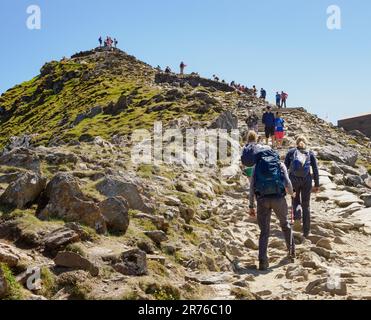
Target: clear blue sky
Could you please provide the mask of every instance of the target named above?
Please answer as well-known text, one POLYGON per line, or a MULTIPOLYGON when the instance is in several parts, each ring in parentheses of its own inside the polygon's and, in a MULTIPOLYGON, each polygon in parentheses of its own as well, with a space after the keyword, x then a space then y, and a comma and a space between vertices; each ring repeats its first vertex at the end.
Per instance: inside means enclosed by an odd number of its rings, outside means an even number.
POLYGON ((75 52, 92 48, 97 45, 98 36, 111 35, 119 39, 119 46, 127 52, 152 65, 170 66, 176 69, 182 59, 189 65, 188 71, 195 71, 208 77, 215 73, 228 81, 234 80, 250 86, 265 87, 271 101, 276 90, 286 90, 289 94, 289 106, 305 106, 310 111, 332 121, 347 116, 371 111, 370 91, 371 79, 371 1, 367 0, 258 0, 137 0, 2 0, 0 14, 0 32, 2 44, 0 52, 0 92, 37 75, 44 62, 69 56, 75 52), (329 31, 326 26, 328 5, 337 4, 342 9, 342 31, 329 31), (26 26, 26 8, 33 4, 40 5, 42 12, 42 29, 30 31, 26 26))

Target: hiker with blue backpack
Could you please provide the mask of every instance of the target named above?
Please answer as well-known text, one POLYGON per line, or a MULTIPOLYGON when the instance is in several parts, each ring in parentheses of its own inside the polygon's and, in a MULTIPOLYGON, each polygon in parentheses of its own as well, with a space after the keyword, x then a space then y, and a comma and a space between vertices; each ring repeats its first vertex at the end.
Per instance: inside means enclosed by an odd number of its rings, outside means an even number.
POLYGON ((262 146, 256 145, 255 148, 251 147, 245 147, 241 159, 246 166, 255 164, 251 178, 249 199, 250 203, 250 217, 257 217, 258 224, 261 231, 259 241, 259 270, 264 271, 269 268, 269 260, 267 254, 270 231, 271 214, 273 210, 279 220, 291 261, 295 258, 295 245, 293 239, 293 235, 290 224, 288 220, 288 205, 286 199, 287 193, 294 197, 293 188, 285 165, 281 163, 279 154, 267 146, 262 146), (255 198, 257 201, 257 207, 255 210, 255 198))
POLYGON ((273 139, 272 140, 272 147, 274 147, 275 141, 275 117, 271 110, 271 108, 269 105, 266 109, 266 111, 263 115, 262 119, 262 123, 265 125, 265 129, 266 143, 268 146, 269 142, 269 138, 273 139))
POLYGON ((266 149, 270 147, 264 146, 259 144, 259 137, 256 131, 252 130, 250 130, 247 134, 247 143, 244 148, 242 154, 241 161, 245 168, 243 171, 244 174, 249 180, 251 184, 251 179, 252 177, 255 164, 255 157, 257 153, 266 149))
POLYGON ((295 228, 301 228, 301 219, 303 224, 303 234, 306 239, 309 236, 311 228, 310 208, 311 192, 319 193, 319 174, 317 160, 313 152, 307 149, 307 140, 304 136, 299 136, 296 141, 296 148, 289 150, 285 160, 286 167, 289 168, 289 176, 295 192, 295 196, 292 203, 294 212, 295 228), (313 172, 313 176, 311 172, 311 168, 313 172), (313 185, 313 179, 314 181, 314 188, 313 185))

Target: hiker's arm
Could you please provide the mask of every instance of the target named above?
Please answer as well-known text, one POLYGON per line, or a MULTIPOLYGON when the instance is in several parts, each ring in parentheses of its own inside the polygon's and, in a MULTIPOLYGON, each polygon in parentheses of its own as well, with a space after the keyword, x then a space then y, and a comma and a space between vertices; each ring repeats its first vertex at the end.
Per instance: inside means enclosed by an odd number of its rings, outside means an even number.
POLYGON ((294 192, 292 184, 289 178, 288 172, 286 166, 283 164, 281 164, 281 168, 284 175, 285 184, 285 188, 286 188, 288 194, 292 196, 294 195, 294 192))
POLYGON ((286 156, 284 164, 285 164, 286 168, 290 168, 291 164, 291 152, 289 151, 286 156))
POLYGON ((249 207, 251 208, 255 208, 255 168, 253 171, 253 175, 252 175, 250 184, 249 201, 249 207))
POLYGON ((311 164, 313 171, 313 176, 315 184, 315 187, 318 188, 320 187, 319 176, 319 172, 318 167, 317 160, 313 152, 310 153, 311 160, 311 164))

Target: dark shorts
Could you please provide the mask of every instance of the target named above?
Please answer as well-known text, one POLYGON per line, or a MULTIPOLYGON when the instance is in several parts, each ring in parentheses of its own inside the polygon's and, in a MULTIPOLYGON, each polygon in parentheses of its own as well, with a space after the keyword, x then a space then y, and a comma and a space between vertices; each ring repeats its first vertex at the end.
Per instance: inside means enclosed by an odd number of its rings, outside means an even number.
POLYGON ((269 138, 275 135, 275 127, 273 126, 271 127, 265 127, 265 134, 266 138, 269 138))

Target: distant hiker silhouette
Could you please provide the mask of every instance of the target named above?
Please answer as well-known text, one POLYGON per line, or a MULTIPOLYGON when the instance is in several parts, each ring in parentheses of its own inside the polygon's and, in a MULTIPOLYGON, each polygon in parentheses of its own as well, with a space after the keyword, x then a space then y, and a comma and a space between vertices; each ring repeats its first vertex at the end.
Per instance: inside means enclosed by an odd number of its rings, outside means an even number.
POLYGON ((100 38, 98 39, 100 47, 102 47, 103 42, 102 37, 98 37, 100 38))
POLYGON ((188 66, 183 62, 181 62, 180 67, 180 74, 183 75, 184 73, 184 69, 188 66))
POLYGON ((272 147, 274 147, 275 141, 275 117, 273 113, 271 112, 271 108, 269 105, 266 109, 266 111, 263 115, 262 119, 262 123, 265 125, 265 129, 266 143, 268 146, 269 142, 269 138, 272 138, 272 147))
POLYGON ((276 92, 276 105, 279 109, 281 106, 281 94, 278 92, 276 92))
POLYGON ((280 112, 278 112, 276 113, 275 122, 275 138, 278 150, 279 149, 281 149, 283 144, 284 134, 284 124, 285 122, 283 118, 282 117, 280 112))
POLYGON ((281 94, 281 107, 285 106, 283 107, 287 108, 287 102, 288 94, 282 91, 281 94))
POLYGON ((260 94, 261 92, 260 99, 265 100, 266 100, 266 90, 262 88, 261 89, 260 94))

